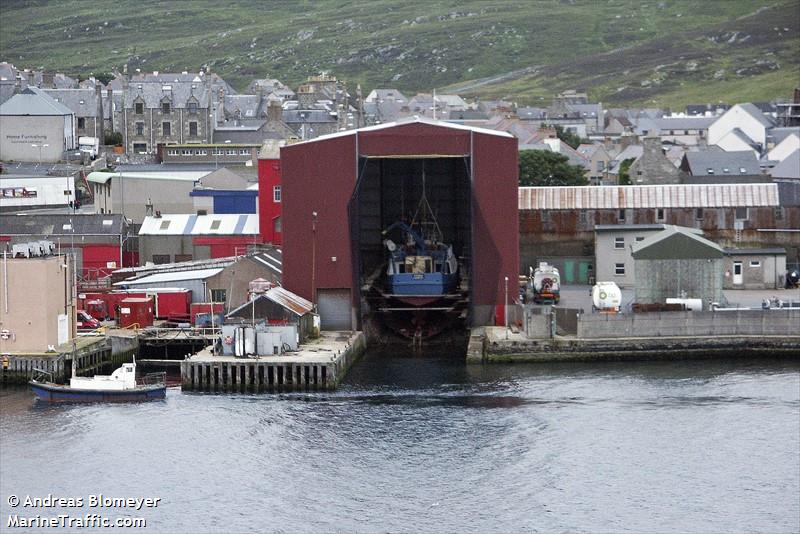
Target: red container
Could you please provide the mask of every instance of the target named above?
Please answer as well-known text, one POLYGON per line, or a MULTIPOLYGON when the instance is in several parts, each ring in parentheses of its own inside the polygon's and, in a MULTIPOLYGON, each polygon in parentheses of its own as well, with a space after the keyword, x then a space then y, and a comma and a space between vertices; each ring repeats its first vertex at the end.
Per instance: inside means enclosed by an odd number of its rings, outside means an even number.
POLYGON ((100 321, 105 320, 109 316, 108 309, 107 305, 105 301, 100 299, 93 299, 91 300, 86 300, 84 304, 83 309, 90 315, 94 318, 100 321))
POLYGON ((121 301, 127 298, 146 298, 147 296, 144 292, 121 290, 117 290, 110 293, 104 294, 102 298, 106 301, 107 308, 112 319, 119 321, 118 312, 118 308, 121 307, 121 301))
POLYGON ((154 321, 154 300, 150 297, 145 298, 137 297, 129 297, 121 300, 119 304, 120 310, 119 325, 124 328, 136 324, 141 328, 153 325, 154 321))
MULTIPOLYGON (((212 303, 192 303, 190 310, 191 323, 196 325, 198 314, 207 314, 212 313, 212 303)), ((216 302, 213 305, 213 314, 224 314, 224 303, 216 302)))
POLYGON ((191 299, 191 290, 185 289, 145 289, 146 295, 155 297, 155 316, 162 319, 171 318, 189 318, 191 299))

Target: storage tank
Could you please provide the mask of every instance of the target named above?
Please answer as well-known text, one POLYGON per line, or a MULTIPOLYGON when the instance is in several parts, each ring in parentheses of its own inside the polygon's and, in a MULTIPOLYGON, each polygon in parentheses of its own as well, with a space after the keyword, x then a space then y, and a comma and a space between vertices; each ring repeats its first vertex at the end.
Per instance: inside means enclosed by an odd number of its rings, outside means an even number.
POLYGON ((621 291, 615 282, 598 282, 593 286, 592 293, 592 309, 594 310, 618 312, 621 304, 621 291))
POLYGON ((560 299, 560 274, 557 268, 542 261, 530 277, 533 288, 533 299, 535 303, 551 302, 557 304, 560 299))
POLYGON ((682 304, 686 310, 691 311, 702 311, 703 308, 702 299, 694 298, 667 298, 666 301, 667 304, 682 304))
POLYGON ((121 300, 119 304, 120 308, 119 313, 119 325, 124 328, 136 324, 141 328, 154 325, 154 302, 152 298, 130 297, 121 300))

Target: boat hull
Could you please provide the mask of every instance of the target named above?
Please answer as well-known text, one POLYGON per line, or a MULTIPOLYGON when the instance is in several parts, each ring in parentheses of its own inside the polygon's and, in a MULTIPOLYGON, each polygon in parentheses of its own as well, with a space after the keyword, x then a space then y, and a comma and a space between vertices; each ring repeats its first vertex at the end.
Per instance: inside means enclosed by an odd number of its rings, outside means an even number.
POLYGON ((453 292, 456 288, 458 279, 456 274, 430 273, 402 273, 400 274, 389 275, 389 284, 392 294, 399 296, 442 296, 453 292))
POLYGON ((44 382, 32 381, 28 382, 33 392, 39 400, 46 402, 125 402, 163 399, 166 395, 166 384, 149 385, 126 390, 96 390, 92 389, 82 390, 73 389, 67 386, 44 382))

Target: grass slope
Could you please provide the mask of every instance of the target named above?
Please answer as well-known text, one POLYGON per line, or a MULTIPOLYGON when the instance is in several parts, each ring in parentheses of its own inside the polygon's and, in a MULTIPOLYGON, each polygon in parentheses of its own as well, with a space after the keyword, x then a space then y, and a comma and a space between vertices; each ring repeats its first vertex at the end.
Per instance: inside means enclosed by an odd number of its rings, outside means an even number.
POLYGON ((608 103, 655 103, 673 105, 701 100, 767 99, 786 95, 798 81, 800 62, 800 0, 608 0, 507 0, 500 2, 467 0, 400 2, 393 0, 345 1, 188 1, 168 3, 150 0, 98 0, 26 1, 4 0, 0 4, 0 58, 21 66, 53 68, 75 75, 109 71, 128 63, 130 69, 171 71, 196 70, 205 64, 242 90, 254 77, 277 77, 293 85, 319 70, 329 70, 353 86, 360 82, 366 89, 391 86, 410 92, 449 87, 471 95, 512 98, 533 104, 548 101, 554 92, 568 88, 587 88, 592 98, 608 103))

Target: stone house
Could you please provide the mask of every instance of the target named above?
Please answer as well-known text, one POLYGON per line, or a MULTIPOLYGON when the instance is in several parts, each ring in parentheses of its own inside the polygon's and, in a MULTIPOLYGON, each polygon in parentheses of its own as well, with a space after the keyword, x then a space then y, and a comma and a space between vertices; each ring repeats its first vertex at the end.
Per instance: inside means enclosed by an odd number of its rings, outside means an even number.
POLYGON ((642 140, 643 146, 642 156, 633 163, 629 169, 629 174, 632 185, 681 184, 684 173, 673 164, 665 155, 662 149, 662 141, 660 137, 646 137, 642 140))

